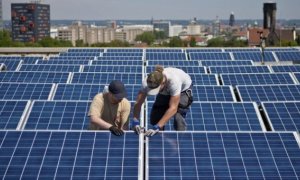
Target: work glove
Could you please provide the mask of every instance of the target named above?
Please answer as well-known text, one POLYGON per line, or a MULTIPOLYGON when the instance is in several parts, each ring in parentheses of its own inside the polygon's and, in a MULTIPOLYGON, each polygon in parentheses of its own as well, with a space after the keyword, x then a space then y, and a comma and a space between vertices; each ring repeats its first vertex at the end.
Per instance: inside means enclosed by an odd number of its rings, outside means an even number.
POLYGON ((142 129, 140 125, 140 121, 135 119, 133 119, 132 121, 131 119, 130 125, 131 129, 138 135, 142 132, 142 129))
POLYGON ((157 124, 155 125, 154 125, 152 129, 148 129, 145 133, 145 136, 149 137, 153 136, 159 132, 160 128, 157 124))
POLYGON ((111 126, 109 129, 111 133, 117 136, 122 136, 124 133, 122 130, 115 126, 111 126))

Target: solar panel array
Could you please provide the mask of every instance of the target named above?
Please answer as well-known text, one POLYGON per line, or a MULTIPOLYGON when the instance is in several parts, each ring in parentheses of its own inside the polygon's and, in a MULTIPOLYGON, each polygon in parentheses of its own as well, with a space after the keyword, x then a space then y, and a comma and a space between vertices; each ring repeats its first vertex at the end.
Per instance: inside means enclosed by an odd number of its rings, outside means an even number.
MULTIPOLYGON (((267 48, 264 53, 258 48, 78 48, 69 48, 57 55, 45 56, 16 56, 0 55, 0 65, 8 67, 0 72, 0 179, 174 179, 300 179, 300 139, 299 134, 300 122, 300 79, 299 66, 292 63, 300 60, 298 48, 267 48), (193 81, 193 91, 194 101, 186 116, 187 132, 174 132, 173 118, 165 125, 165 130, 150 138, 135 135, 132 131, 126 131, 123 137, 117 137, 106 131, 87 131, 89 127, 89 119, 87 115, 91 101, 96 94, 103 91, 105 85, 115 79, 123 81, 128 92, 128 98, 132 106, 140 89, 142 80, 158 63, 166 67, 178 67, 189 73, 193 81), (271 64, 261 65, 263 55, 264 61, 271 64)), ((147 128, 151 128, 149 117, 156 96, 149 96, 141 113, 141 124, 147 128)))

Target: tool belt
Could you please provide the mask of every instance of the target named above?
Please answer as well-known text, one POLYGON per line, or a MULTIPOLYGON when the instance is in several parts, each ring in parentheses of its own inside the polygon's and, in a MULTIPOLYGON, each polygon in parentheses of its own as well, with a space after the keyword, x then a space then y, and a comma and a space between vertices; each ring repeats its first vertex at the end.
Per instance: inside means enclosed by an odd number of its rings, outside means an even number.
POLYGON ((188 108, 192 103, 193 101, 192 88, 192 84, 188 89, 182 92, 181 91, 179 106, 177 107, 184 109, 188 108))

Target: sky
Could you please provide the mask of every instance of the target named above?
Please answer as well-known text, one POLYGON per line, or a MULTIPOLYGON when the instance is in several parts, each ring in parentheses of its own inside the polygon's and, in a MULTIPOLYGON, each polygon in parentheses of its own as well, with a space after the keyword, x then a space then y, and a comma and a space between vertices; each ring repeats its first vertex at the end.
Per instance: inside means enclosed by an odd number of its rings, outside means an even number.
MULTIPOLYGON (((186 20, 196 18, 200 20, 207 20, 216 19, 217 15, 221 19, 229 19, 230 13, 233 12, 236 19, 263 19, 263 3, 272 1, 260 0, 43 0, 44 3, 50 4, 51 14, 51 19, 54 20, 115 20, 119 19, 126 20, 146 20, 151 19, 186 20)), ((300 19, 300 0, 274 0, 277 4, 277 19, 300 19)), ((10 3, 28 2, 31 0, 2 0, 3 6, 3 16, 5 20, 10 20, 10 3)))

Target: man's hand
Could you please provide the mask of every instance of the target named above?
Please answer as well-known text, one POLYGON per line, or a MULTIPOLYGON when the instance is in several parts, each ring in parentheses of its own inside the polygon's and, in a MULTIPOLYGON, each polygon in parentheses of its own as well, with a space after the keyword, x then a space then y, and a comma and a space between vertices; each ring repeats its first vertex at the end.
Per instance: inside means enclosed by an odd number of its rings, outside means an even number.
POLYGON ((142 129, 140 125, 140 124, 139 120, 135 119, 133 119, 132 121, 131 119, 130 125, 131 129, 135 131, 134 132, 138 135, 141 133, 142 129))
POLYGON ((154 125, 152 129, 148 129, 145 133, 145 136, 149 137, 153 136, 159 132, 160 128, 158 125, 154 125))
POLYGON ((108 129, 112 132, 111 133, 117 136, 122 136, 124 133, 122 130, 115 126, 112 126, 108 129))

